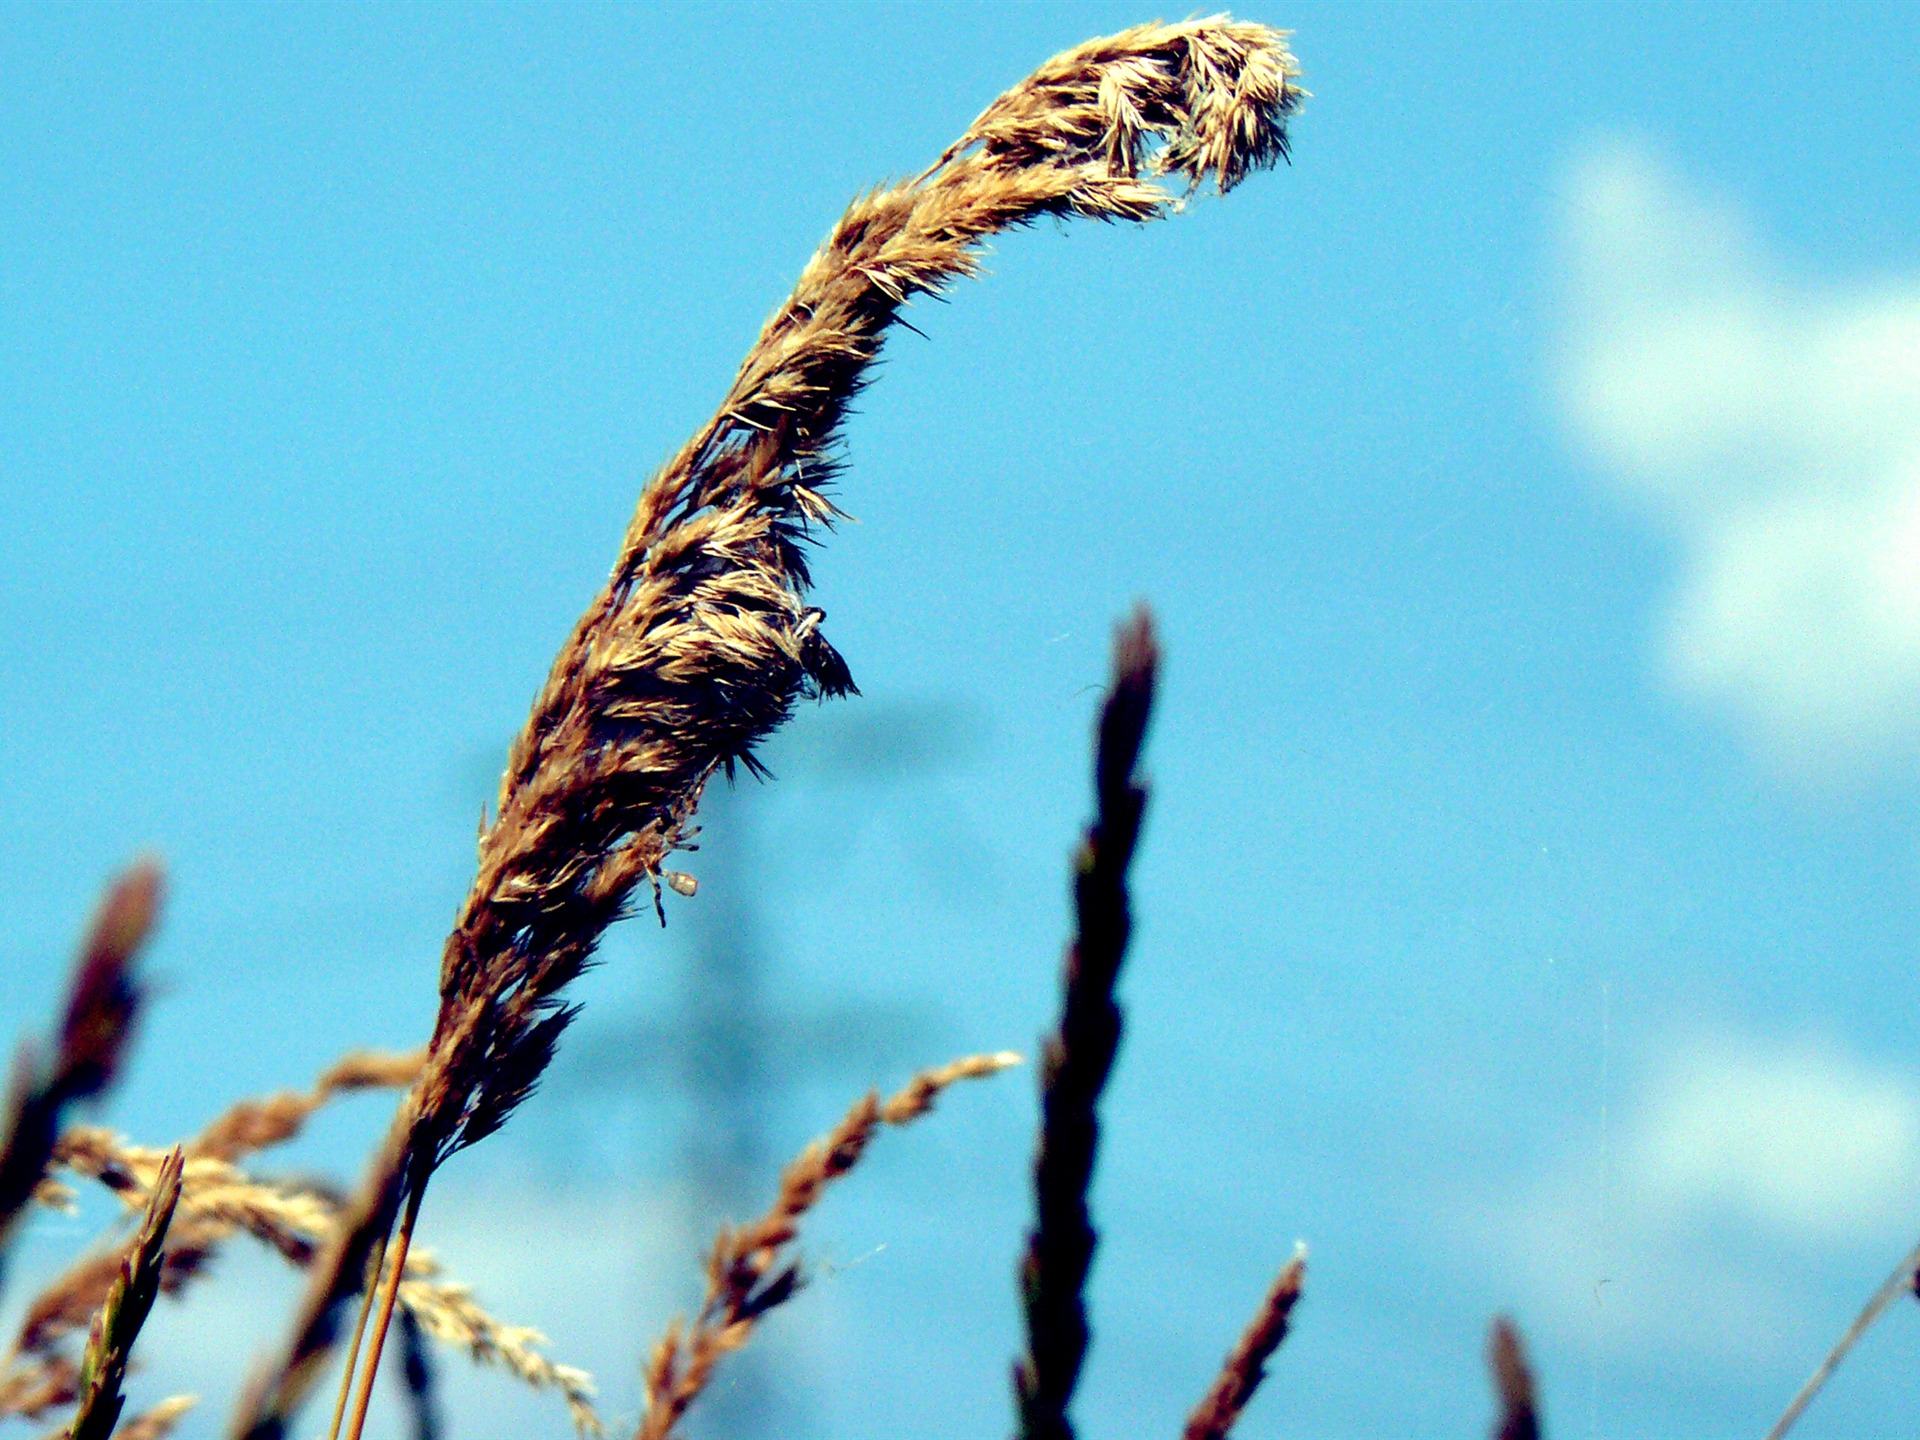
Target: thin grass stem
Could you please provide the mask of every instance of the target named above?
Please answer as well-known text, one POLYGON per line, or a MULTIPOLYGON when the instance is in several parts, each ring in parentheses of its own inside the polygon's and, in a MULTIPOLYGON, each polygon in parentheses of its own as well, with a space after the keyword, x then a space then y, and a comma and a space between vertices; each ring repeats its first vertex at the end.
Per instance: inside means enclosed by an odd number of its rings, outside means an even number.
POLYGON ((339 1391, 327 1440, 338 1440, 349 1400, 363 1340, 384 1263, 389 1238, 382 1236, 369 1260, 362 1301, 344 1363, 339 1391))
POLYGON ((372 1390, 379 1368, 425 1187, 423 1179, 410 1188, 399 1230, 392 1246, 391 1266, 380 1289, 379 1307, 346 1440, 361 1440, 371 1401, 372 1390))
POLYGON ((1844 1359, 1878 1319, 1900 1295, 1916 1287, 1916 1274, 1920 1274, 1920 1246, 1916 1246, 1900 1263, 1862 1309, 1853 1322, 1789 1404, 1768 1434, 1765 1440, 1783 1440, 1844 1359))

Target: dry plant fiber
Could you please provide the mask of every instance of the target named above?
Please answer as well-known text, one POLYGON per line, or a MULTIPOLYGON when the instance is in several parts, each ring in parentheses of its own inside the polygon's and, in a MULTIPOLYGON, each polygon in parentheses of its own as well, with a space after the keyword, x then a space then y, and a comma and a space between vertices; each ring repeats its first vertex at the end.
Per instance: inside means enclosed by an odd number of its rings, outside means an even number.
POLYGON ((1783 1440, 1851 1351, 1886 1310, 1905 1293, 1920 1293, 1920 1246, 1916 1246, 1898 1265, 1869 1300, 1802 1387, 1795 1395, 1767 1435, 1766 1440, 1783 1440))
POLYGON ((164 1440, 184 1416, 194 1408, 198 1401, 196 1396, 182 1395, 168 1398, 123 1423, 115 1433, 115 1440, 164 1440))
POLYGON ((903 304, 975 272, 981 243, 998 232, 1050 216, 1142 221, 1167 213, 1183 198, 1153 180, 1164 175, 1188 193, 1209 179, 1222 191, 1286 154, 1286 123, 1302 95, 1281 33, 1217 17, 1129 30, 1060 55, 1001 98, 922 176, 856 200, 763 328, 717 412, 646 486, 607 584, 572 630, 510 752, 495 818, 480 834, 478 872, 442 954, 441 1003, 425 1069, 371 1166, 341 1229, 319 1260, 285 1346, 239 1408, 234 1435, 277 1440, 306 1396, 404 1200, 410 1208, 443 1158, 497 1129, 537 1083, 573 1013, 560 997, 643 880, 657 891, 665 857, 682 842, 704 787, 718 769, 753 764, 753 749, 804 698, 852 691, 852 676, 821 632, 822 612, 807 605, 806 543, 837 514, 824 492, 835 471, 840 424, 903 304))

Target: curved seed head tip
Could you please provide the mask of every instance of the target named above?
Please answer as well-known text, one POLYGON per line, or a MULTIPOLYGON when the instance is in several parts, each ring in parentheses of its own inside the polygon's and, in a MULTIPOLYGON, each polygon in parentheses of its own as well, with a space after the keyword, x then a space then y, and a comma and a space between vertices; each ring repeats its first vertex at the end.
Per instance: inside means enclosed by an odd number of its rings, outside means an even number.
POLYGON ((1496 1440, 1539 1440, 1535 1380, 1518 1330, 1506 1316, 1496 1316, 1490 1328, 1488 1356, 1502 1415, 1494 1434, 1496 1440))
MULTIPOLYGON (((1012 1051, 963 1057, 948 1064, 918 1073, 899 1092, 873 1110, 866 1123, 874 1117, 893 1125, 906 1124, 930 1111, 936 1097, 948 1087, 961 1081, 988 1077, 1020 1063, 1022 1058, 1012 1051)), ((856 1106, 842 1126, 859 1129, 860 1106, 856 1106)), ((870 1095, 863 1104, 871 1104, 876 1098, 870 1095)), ((865 1136, 858 1142, 864 1146, 865 1136)))
POLYGON ((1303 1287, 1308 1255, 1307 1246, 1302 1242, 1296 1241, 1293 1255, 1282 1269, 1276 1281, 1275 1289, 1297 1299, 1303 1287))
POLYGON ((89 951, 129 956, 144 940, 156 917, 164 886, 164 871, 157 857, 148 856, 138 860, 113 882, 101 904, 88 944, 89 951))
POLYGON ((134 957, 154 926, 164 892, 163 872, 157 859, 147 858, 137 862, 111 884, 100 904, 77 965, 60 1031, 57 1086, 63 1094, 75 1098, 99 1093, 114 1079, 141 997, 133 972, 134 957))
POLYGON ((1287 1316, 1303 1294, 1306 1266, 1305 1246, 1296 1244, 1295 1254, 1282 1268, 1275 1279, 1267 1303, 1268 1309, 1283 1317, 1287 1316))
POLYGON ((1116 630, 1111 689, 1100 715, 1096 756, 1096 787, 1102 797, 1117 796, 1132 780, 1152 706, 1161 656, 1152 611, 1142 602, 1116 630))

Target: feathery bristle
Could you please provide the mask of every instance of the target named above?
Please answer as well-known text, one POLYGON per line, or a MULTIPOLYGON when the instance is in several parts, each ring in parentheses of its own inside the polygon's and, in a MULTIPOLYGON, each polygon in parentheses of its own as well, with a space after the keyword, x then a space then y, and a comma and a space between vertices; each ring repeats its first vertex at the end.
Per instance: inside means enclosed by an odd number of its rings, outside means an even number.
MULTIPOLYGON (((309 1265, 339 1223, 339 1200, 310 1188, 254 1179, 224 1160, 201 1155, 184 1158, 181 1185, 161 1254, 160 1293, 174 1294, 236 1235, 246 1233, 297 1266, 309 1265)), ((551 1388, 561 1395, 582 1434, 599 1433, 600 1422, 592 1407, 593 1381, 583 1370, 553 1362, 537 1348, 546 1342, 536 1331, 495 1320, 466 1288, 445 1279, 432 1254, 416 1249, 409 1256, 399 1301, 429 1336, 466 1352, 477 1364, 501 1366, 535 1389, 551 1388)), ((74 1399, 56 1369, 55 1345, 98 1313, 138 1240, 76 1262, 30 1302, 14 1345, 14 1363, 0 1379, 0 1415, 42 1410, 74 1399)), ((147 1209, 168 1168, 169 1153, 128 1144, 104 1129, 77 1126, 60 1139, 52 1163, 98 1181, 134 1211, 147 1209)), ((369 1084, 393 1082, 406 1057, 350 1057, 324 1074, 315 1092, 353 1088, 342 1077, 359 1076, 369 1084)))
POLYGON ((181 1395, 168 1398, 122 1424, 114 1434, 114 1440, 165 1440, 180 1420, 198 1404, 198 1397, 193 1395, 181 1395))
POLYGON ((479 1306, 465 1286, 425 1278, 404 1281, 399 1288, 400 1304, 426 1334, 451 1347, 465 1350, 475 1363, 501 1367, 535 1389, 553 1389, 564 1401, 578 1433, 585 1438, 603 1435, 605 1427, 594 1406, 595 1384, 587 1371, 554 1362, 538 1349, 547 1343, 545 1336, 533 1328, 501 1324, 479 1306))

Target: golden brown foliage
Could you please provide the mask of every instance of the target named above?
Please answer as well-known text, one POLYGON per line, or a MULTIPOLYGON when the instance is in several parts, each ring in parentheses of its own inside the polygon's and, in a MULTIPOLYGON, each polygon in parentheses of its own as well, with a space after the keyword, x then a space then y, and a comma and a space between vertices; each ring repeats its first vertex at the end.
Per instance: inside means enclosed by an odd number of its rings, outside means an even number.
POLYGON ((307 1119, 337 1096, 369 1089, 411 1087, 424 1065, 425 1051, 398 1053, 355 1051, 343 1057, 320 1076, 310 1092, 283 1091, 264 1098, 239 1102, 208 1126, 187 1148, 190 1155, 233 1161, 298 1136, 307 1119))
POLYGON ((115 1433, 115 1440, 165 1440, 175 1426, 198 1402, 195 1396, 183 1395, 168 1398, 122 1424, 115 1433))
MULTIPOLYGON (((222 1159, 200 1154, 184 1157, 181 1188, 161 1253, 160 1292, 177 1295, 237 1233, 250 1235, 295 1265, 307 1266, 338 1222, 338 1198, 304 1185, 256 1179, 222 1159)), ((592 1405, 593 1383, 585 1371, 553 1362, 537 1348, 545 1343, 537 1331, 497 1321, 476 1302, 468 1288, 446 1280, 433 1256, 416 1250, 409 1259, 400 1301, 417 1320, 423 1333, 465 1351, 476 1363, 500 1366, 535 1388, 552 1388, 561 1395, 580 1430, 596 1434, 601 1427, 592 1405)), ((137 1241, 130 1240, 80 1258, 31 1299, 5 1371, 0 1373, 0 1414, 39 1414, 77 1399, 74 1367, 56 1347, 100 1312, 137 1241)), ((168 1152, 132 1145, 99 1127, 73 1127, 60 1138, 51 1161, 56 1168, 99 1182, 135 1214, 148 1208, 169 1158, 168 1152)), ((276 1141, 295 1133, 283 1121, 297 1113, 302 1120, 327 1097, 369 1085, 404 1085, 418 1069, 418 1057, 355 1054, 331 1066, 308 1096, 290 1095, 297 1105, 281 1105, 282 1096, 235 1106, 211 1129, 234 1134, 233 1116, 273 1113, 276 1141)), ((258 1141, 266 1131, 248 1121, 246 1133, 258 1141)), ((171 1424, 182 1408, 154 1419, 171 1424)))

